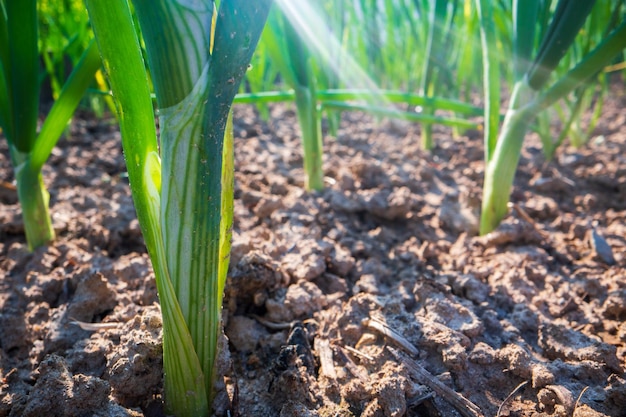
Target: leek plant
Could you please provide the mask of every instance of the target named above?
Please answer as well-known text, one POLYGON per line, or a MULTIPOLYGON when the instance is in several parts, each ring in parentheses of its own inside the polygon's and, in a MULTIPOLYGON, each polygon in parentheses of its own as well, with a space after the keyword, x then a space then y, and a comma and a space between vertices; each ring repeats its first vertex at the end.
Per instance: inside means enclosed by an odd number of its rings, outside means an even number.
POLYGON ((43 182, 42 169, 72 115, 101 65, 97 49, 94 42, 89 45, 59 92, 58 96, 39 131, 38 127, 40 84, 40 67, 39 62, 37 5, 35 0, 12 1, 0 0, 0 125, 9 144, 11 161, 14 168, 19 201, 22 209, 22 214, 28 248, 33 250, 50 242, 55 238, 49 211, 49 194, 43 182))
MULTIPOLYGON (((433 0, 428 2, 428 33, 426 39, 424 64, 423 65, 420 91, 423 96, 430 97, 436 96, 440 91, 443 84, 440 74, 444 74, 448 69, 446 63, 445 45, 449 43, 452 28, 451 23, 457 8, 457 1, 439 0, 433 0)), ((432 135, 432 124, 426 123, 422 129, 422 148, 426 150, 432 150, 434 145, 432 135)), ((434 114, 434 109, 430 107, 424 107, 424 113, 429 114, 434 114)))
POLYGON ((231 105, 249 63, 268 14, 271 0, 220 0, 218 10, 213 0, 134 0, 133 4, 143 38, 159 111, 160 150, 158 144, 149 84, 128 0, 85 0, 117 107, 130 184, 139 222, 154 269, 163 317, 163 344, 166 409, 178 417, 208 415, 214 395, 215 363, 221 329, 221 304, 228 265, 233 208, 233 155, 231 105))
POLYGON ((278 8, 274 8, 270 14, 268 21, 268 52, 278 67, 287 84, 294 90, 298 122, 300 127, 303 147, 304 168, 306 176, 305 185, 306 190, 320 190, 324 188, 323 160, 323 146, 320 117, 316 97, 316 82, 312 68, 312 55, 290 20, 286 18, 278 8))
POLYGON ((517 76, 504 122, 498 136, 496 117, 499 112, 499 101, 495 99, 500 86, 496 71, 490 65, 496 36, 489 28, 492 3, 488 0, 475 0, 481 17, 481 25, 485 71, 484 80, 487 104, 486 111, 485 147, 486 163, 480 230, 483 235, 495 229, 506 214, 511 187, 519 160, 525 134, 538 114, 589 81, 615 56, 626 47, 626 20, 622 18, 600 43, 563 75, 551 87, 546 87, 551 75, 574 41, 594 5, 595 1, 581 2, 569 0, 559 0, 549 25, 541 40, 539 49, 533 60, 532 54, 535 37, 535 26, 541 1, 514 1, 514 66, 517 76))

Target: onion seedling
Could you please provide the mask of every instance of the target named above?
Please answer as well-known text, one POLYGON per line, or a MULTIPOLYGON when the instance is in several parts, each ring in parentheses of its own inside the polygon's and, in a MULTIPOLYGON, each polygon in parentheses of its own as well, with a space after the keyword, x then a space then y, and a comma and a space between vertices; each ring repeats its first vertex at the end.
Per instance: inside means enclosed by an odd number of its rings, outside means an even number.
POLYGON ((281 10, 275 7, 270 14, 268 21, 267 50, 287 83, 294 91, 297 116, 301 131, 304 159, 304 168, 306 176, 305 185, 306 190, 320 190, 324 188, 323 162, 323 146, 320 117, 316 97, 316 81, 312 69, 312 58, 311 54, 290 20, 284 17, 281 10))
POLYGON ((117 107, 131 189, 140 225, 154 269, 163 317, 163 346, 165 381, 165 400, 167 411, 179 417, 208 415, 213 397, 213 383, 216 377, 215 365, 221 328, 222 297, 228 267, 233 209, 233 154, 231 106, 266 20, 271 0, 220 0, 218 10, 212 0, 134 0, 133 4, 143 36, 159 111, 160 133, 160 150, 158 144, 149 84, 140 46, 127 0, 85 0, 117 107))
POLYGON ((2 1, 0 3, 0 126, 8 141, 11 160, 14 169, 27 243, 30 250, 45 245, 56 238, 49 212, 49 194, 45 187, 41 170, 94 77, 101 64, 97 49, 93 41, 87 48, 65 83, 39 131, 37 133, 39 110, 40 76, 37 9, 36 0, 2 1))
MULTIPOLYGON (((480 227, 480 233, 485 234, 495 229, 507 212, 507 205, 525 134, 538 114, 589 81, 615 56, 626 47, 626 20, 622 20, 605 38, 578 63, 549 88, 545 87, 551 75, 576 38, 595 2, 580 2, 569 0, 559 0, 549 26, 543 37, 534 60, 530 59, 534 42, 534 30, 514 37, 516 56, 515 72, 519 78, 513 87, 508 110, 499 135, 495 131, 499 105, 495 102, 495 90, 499 88, 499 78, 495 78, 490 70, 485 70, 486 99, 488 104, 485 116, 486 121, 485 138, 486 166, 480 227)), ((515 27, 517 32, 535 27, 535 12, 539 5, 539 0, 529 1, 516 0, 514 4, 515 27)), ((494 55, 495 36, 488 34, 491 2, 487 0, 475 0, 482 15, 483 47, 484 62, 486 67, 494 55)))
MULTIPOLYGON (((443 72, 448 68, 439 68, 439 71, 435 71, 438 66, 442 66, 445 61, 445 49, 444 45, 449 42, 449 33, 452 25, 446 25, 446 20, 453 21, 457 6, 457 1, 439 0, 428 1, 428 32, 426 37, 425 54, 422 71, 421 84, 420 92, 425 96, 430 97, 436 96, 439 92, 442 83, 438 76, 438 72, 443 72), (445 33, 444 28, 448 29, 448 33, 445 33)), ((426 150, 432 150, 434 145, 432 135, 432 124, 424 123, 422 130, 422 148, 426 150)), ((431 107, 424 107, 424 115, 433 115, 435 109, 431 107)))

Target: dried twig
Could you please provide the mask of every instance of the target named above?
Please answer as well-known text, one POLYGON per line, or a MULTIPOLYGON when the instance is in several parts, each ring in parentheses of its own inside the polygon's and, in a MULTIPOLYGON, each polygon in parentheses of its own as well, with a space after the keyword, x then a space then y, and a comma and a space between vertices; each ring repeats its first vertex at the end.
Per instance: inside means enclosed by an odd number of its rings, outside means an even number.
POLYGON ((419 351, 405 338, 390 327, 384 322, 375 318, 373 318, 364 320, 363 324, 370 329, 375 330, 382 334, 389 339, 393 341, 412 355, 418 355, 419 351))
POLYGON ((572 416, 574 417, 576 410, 580 404, 580 401, 585 392, 589 389, 589 386, 585 386, 580 393, 575 403, 574 409, 572 413, 572 416))
POLYGON ((17 187, 13 184, 8 182, 2 181, 0 181, 0 188, 13 192, 15 192, 17 191, 17 187))
POLYGON ((357 349, 347 345, 342 347, 344 348, 355 355, 366 359, 370 361, 374 361, 374 358, 370 355, 364 353, 357 349))
POLYGON ((94 323, 84 322, 74 319, 73 318, 71 323, 78 325, 82 329, 88 331, 94 331, 112 329, 117 329, 122 323, 117 322, 99 323, 94 323))
POLYGON ((366 383, 369 381, 369 377, 367 373, 359 368, 346 353, 346 351, 341 346, 337 346, 337 353, 339 357, 339 360, 344 362, 347 370, 353 375, 358 378, 363 382, 366 383))
POLYGON ((454 407, 463 417, 484 417, 479 407, 467 399, 444 384, 414 360, 403 353, 387 345, 387 349, 391 352, 393 356, 407 367, 412 377, 418 382, 428 387, 454 407))
POLYGON ((523 387, 528 383, 528 381, 524 381, 517 386, 502 402, 499 407, 497 412, 496 417, 500 417, 502 410, 502 409, 509 399, 511 399, 515 393, 523 387))
POLYGON ((546 237, 546 233, 539 229, 539 228, 537 224, 530 216, 519 204, 515 203, 508 203, 508 207, 514 209, 522 219, 532 226, 534 230, 538 232, 541 236, 545 238, 546 237))

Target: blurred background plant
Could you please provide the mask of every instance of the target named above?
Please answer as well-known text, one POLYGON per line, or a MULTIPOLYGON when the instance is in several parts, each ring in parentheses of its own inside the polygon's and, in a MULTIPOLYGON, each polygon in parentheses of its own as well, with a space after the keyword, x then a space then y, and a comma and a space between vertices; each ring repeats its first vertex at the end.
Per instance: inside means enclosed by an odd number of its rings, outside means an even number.
POLYGON ((50 53, 44 46, 53 43, 47 30, 40 31, 40 26, 48 29, 48 25, 40 25, 40 18, 49 21, 38 13, 36 0, 0 1, 0 126, 9 144, 11 161, 15 171, 16 186, 21 208, 27 243, 30 251, 55 239, 55 235, 49 211, 49 194, 45 186, 41 170, 93 79, 101 64, 98 53, 89 33, 83 29, 84 44, 76 44, 76 61, 61 76, 52 71, 51 81, 53 102, 41 127, 39 127, 40 97, 41 86, 45 76, 41 69, 41 61, 50 63, 46 68, 54 69, 52 56, 63 56, 61 53, 50 53))
MULTIPOLYGON (((479 13, 483 54, 485 111, 485 157, 486 165, 483 190, 480 233, 485 234, 494 230, 507 213, 510 194, 526 134, 540 114, 562 100, 575 100, 571 113, 576 114, 576 102, 584 99, 584 90, 597 83, 597 77, 626 47, 626 22, 623 11, 623 2, 613 3, 609 11, 610 18, 599 23, 594 15, 596 1, 581 3, 570 0, 559 0, 552 12, 547 26, 535 25, 538 20, 545 24, 545 17, 552 6, 550 2, 539 0, 529 1, 513 0, 513 80, 500 76, 492 58, 497 54, 498 35, 492 26, 493 4, 487 0, 475 0, 479 13), (500 103, 499 95, 504 86, 511 91, 504 122, 499 126, 500 103), (593 44, 590 32, 592 28, 597 41, 593 44)), ((545 139, 547 133, 542 133, 544 149, 549 157, 554 153, 554 143, 545 139)))
MULTIPOLYGON (((64 82, 72 70, 78 63, 82 54, 93 38, 88 16, 83 0, 39 0, 38 5, 39 26, 40 30, 39 43, 40 59, 44 70, 41 74, 42 88, 41 101, 45 103, 58 98, 64 82)), ((94 81, 83 100, 85 107, 95 112, 97 117, 102 117, 106 108, 114 114, 114 108, 102 70, 97 70, 94 81)))

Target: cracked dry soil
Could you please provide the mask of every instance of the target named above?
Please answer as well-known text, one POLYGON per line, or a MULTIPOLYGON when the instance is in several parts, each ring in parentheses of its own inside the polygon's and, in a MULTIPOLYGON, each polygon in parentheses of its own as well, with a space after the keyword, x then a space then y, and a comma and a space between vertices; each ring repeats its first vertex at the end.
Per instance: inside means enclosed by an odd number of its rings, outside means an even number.
MULTIPOLYGON (((431 154, 419 150, 419 126, 393 121, 377 121, 360 113, 344 114, 337 138, 325 138, 327 188, 322 192, 303 192, 302 158, 293 108, 272 106, 269 121, 262 121, 251 107, 236 107, 236 192, 233 250, 224 306, 223 383, 215 414, 235 416, 511 416, 626 417, 626 112, 623 86, 605 106, 604 116, 588 145, 579 150, 564 146, 551 163, 544 160, 537 138, 528 136, 512 196, 512 209, 498 231, 484 238, 475 235, 484 166, 480 134, 470 131, 455 139, 449 130, 436 127, 436 147, 431 154)), ((50 191, 57 242, 28 254, 5 141, 0 143, 0 416, 163 416, 161 324, 154 279, 138 227, 127 182, 118 131, 111 122, 86 117, 77 119, 45 168, 44 177, 50 191)))

